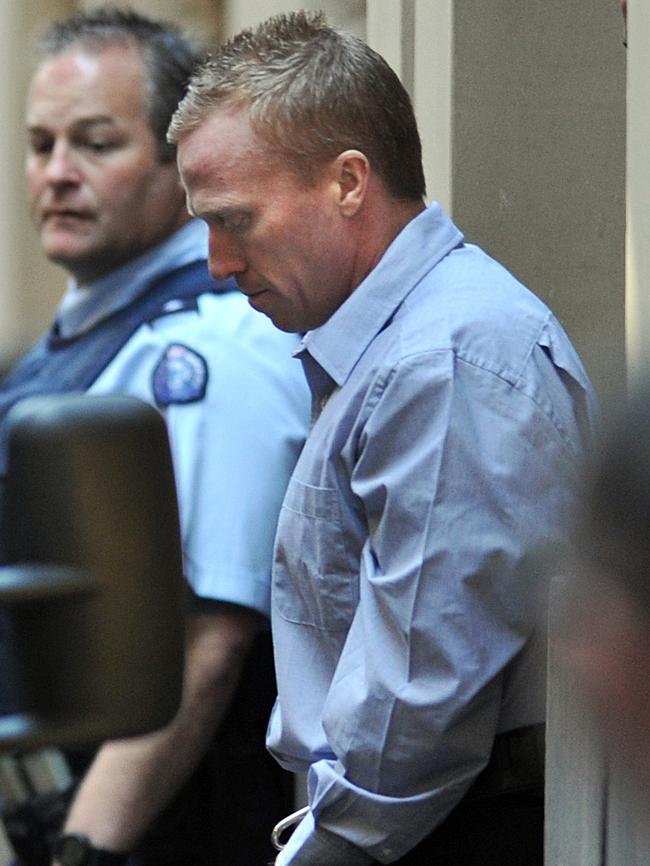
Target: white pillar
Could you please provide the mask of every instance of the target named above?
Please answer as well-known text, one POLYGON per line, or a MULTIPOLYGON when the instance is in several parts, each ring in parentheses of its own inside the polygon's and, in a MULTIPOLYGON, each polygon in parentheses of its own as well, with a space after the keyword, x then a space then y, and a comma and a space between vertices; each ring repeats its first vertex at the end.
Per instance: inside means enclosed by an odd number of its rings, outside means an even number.
POLYGON ((367 0, 366 38, 369 44, 382 55, 397 73, 411 96, 422 140, 424 168, 429 199, 437 201, 450 212, 452 207, 452 84, 453 0, 367 0))
POLYGON ((647 376, 650 365, 650 113, 650 64, 648 50, 650 43, 650 5, 642 0, 633 0, 628 4, 629 28, 628 48, 627 111, 627 200, 628 216, 627 239, 627 285, 626 318, 628 368, 631 380, 635 380, 643 371, 647 376))
POLYGON ((414 68, 413 101, 422 140, 424 168, 429 199, 438 201, 450 214, 453 209, 452 157, 453 29, 453 0, 416 0, 414 26, 414 68))

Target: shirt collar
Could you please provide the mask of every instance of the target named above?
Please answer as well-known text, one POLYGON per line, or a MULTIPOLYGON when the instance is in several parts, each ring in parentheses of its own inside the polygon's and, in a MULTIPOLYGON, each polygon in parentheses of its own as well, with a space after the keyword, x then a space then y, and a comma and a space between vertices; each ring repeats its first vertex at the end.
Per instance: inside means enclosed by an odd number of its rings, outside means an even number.
POLYGON ((377 265, 324 324, 306 334, 295 354, 304 360, 307 352, 338 386, 342 386, 367 348, 419 281, 463 240, 463 235, 438 204, 433 203, 407 224, 390 245, 377 265))
POLYGON ((166 240, 101 278, 83 286, 79 286, 74 279, 70 279, 67 291, 62 300, 57 313, 57 326, 62 337, 69 338, 85 332, 114 312, 123 308, 146 291, 152 283, 162 274, 207 257, 207 227, 201 220, 192 220, 166 240))

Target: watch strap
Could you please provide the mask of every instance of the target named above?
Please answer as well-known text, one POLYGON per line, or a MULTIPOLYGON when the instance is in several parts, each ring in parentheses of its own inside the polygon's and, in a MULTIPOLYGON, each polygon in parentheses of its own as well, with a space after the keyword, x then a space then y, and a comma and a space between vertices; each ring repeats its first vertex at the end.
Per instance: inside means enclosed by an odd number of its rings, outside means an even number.
POLYGON ((60 866, 124 866, 127 862, 129 854, 111 851, 94 846, 87 836, 76 833, 64 833, 59 836, 55 842, 53 850, 53 854, 60 866))
POLYGON ((110 851, 93 847, 94 859, 91 860, 89 866, 125 866, 128 859, 128 854, 110 851))

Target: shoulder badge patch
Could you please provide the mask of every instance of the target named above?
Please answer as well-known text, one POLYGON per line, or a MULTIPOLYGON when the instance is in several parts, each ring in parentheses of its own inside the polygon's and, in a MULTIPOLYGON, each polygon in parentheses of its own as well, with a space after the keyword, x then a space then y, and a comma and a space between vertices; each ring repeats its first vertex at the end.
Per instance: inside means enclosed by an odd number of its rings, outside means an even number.
POLYGON ((204 398, 208 379, 208 367, 204 358, 197 352, 182 344, 176 343, 168 346, 153 373, 153 389, 155 400, 159 406, 167 406, 173 404, 185 404, 199 401, 204 398))

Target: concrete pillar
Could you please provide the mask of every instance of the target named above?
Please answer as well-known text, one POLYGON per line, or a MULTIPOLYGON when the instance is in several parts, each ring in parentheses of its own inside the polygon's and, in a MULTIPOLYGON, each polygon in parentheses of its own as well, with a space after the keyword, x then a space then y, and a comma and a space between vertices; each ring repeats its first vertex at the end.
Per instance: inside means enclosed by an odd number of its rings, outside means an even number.
POLYGON ((386 59, 399 75, 410 94, 418 120, 423 150, 423 158, 429 199, 437 201, 450 212, 452 205, 452 101, 453 79, 453 0, 367 0, 366 36, 368 43, 386 59))
POLYGON ((627 179, 628 231, 627 236, 627 302, 626 317, 628 341, 628 365, 631 379, 636 380, 642 372, 647 376, 650 363, 650 113, 650 68, 648 49, 650 45, 650 6, 642 0, 629 0, 629 14, 627 104, 628 108, 627 179))
POLYGON ((625 382, 624 198, 625 180, 625 50, 622 44, 622 21, 616 0, 593 0, 587 15, 582 4, 553 0, 542 3, 522 3, 518 0, 454 0, 453 147, 453 214, 467 235, 501 260, 550 305, 575 342, 602 397, 619 393, 625 382))

